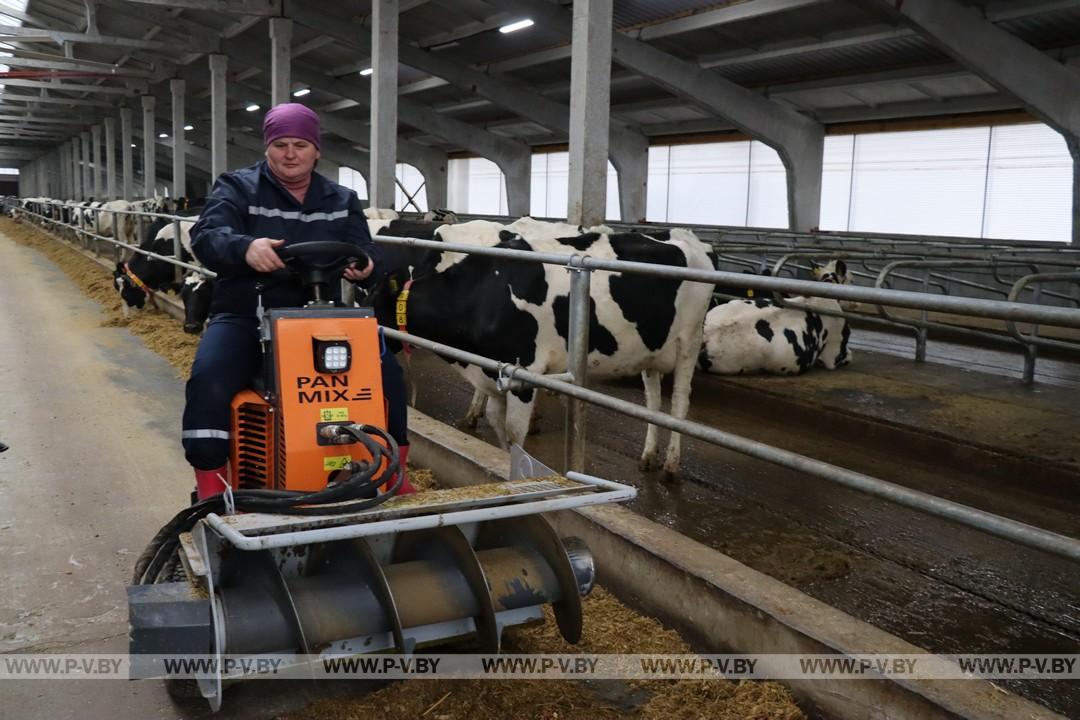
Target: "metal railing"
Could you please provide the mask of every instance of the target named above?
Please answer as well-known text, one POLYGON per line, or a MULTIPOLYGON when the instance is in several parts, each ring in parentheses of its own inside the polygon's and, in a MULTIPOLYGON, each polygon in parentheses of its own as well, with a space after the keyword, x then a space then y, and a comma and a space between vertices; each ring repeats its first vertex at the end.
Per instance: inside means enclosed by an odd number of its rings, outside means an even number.
MULTIPOLYGON (((389 328, 382 328, 387 336, 496 373, 501 391, 523 384, 567 395, 570 408, 565 436, 567 469, 584 470, 585 426, 585 404, 591 404, 784 467, 790 468, 903 506, 949 520, 1007 540, 1080 562, 1080 540, 1022 523, 701 424, 631 403, 587 388, 589 280, 593 271, 623 272, 711 284, 718 282, 766 290, 900 307, 962 314, 1019 322, 1080 328, 1080 309, 1039 306, 1015 302, 939 296, 906 291, 836 285, 824 283, 603 259, 580 254, 568 255, 447 243, 417 239, 376 236, 376 242, 564 266, 571 274, 567 373, 539 375, 517 364, 506 363, 389 328)), ((1032 277, 1026 285, 1040 280, 1032 277)))
POLYGON ((853 471, 599 393, 586 387, 589 328, 589 273, 599 270, 706 283, 741 284, 758 289, 944 312, 957 312, 1010 321, 1058 324, 1064 327, 1080 328, 1080 309, 1046 307, 1014 302, 937 296, 903 291, 868 288, 596 258, 586 255, 567 255, 375 235, 375 242, 562 266, 572 273, 570 291, 567 372, 543 376, 516 364, 506 363, 388 328, 382 330, 390 337, 496 373, 498 389, 504 392, 522 383, 568 396, 568 411, 565 432, 566 468, 577 471, 584 471, 585 403, 592 404, 732 450, 974 528, 1011 541, 1080 562, 1080 540, 1055 533, 853 471))

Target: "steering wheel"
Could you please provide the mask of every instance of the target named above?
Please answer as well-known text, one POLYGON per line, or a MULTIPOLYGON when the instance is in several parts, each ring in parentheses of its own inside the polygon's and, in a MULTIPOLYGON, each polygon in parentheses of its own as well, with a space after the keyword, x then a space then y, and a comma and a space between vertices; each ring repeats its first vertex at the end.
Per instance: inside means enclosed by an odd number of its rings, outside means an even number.
POLYGON ((290 274, 294 273, 300 276, 301 284, 305 286, 328 283, 338 279, 345 268, 354 263, 364 268, 370 260, 355 244, 338 241, 311 241, 284 246, 277 249, 278 255, 289 268, 284 272, 290 274))

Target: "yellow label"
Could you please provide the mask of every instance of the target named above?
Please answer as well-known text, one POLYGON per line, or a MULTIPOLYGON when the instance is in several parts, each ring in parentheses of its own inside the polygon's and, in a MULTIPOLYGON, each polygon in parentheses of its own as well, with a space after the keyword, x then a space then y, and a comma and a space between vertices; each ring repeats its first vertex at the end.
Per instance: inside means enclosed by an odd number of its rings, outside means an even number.
POLYGON ((747 289, 746 294, 747 298, 753 298, 754 296, 754 290, 752 289, 747 289))
POLYGON ((320 422, 341 422, 348 421, 348 408, 322 408, 319 412, 320 422))
POLYGON ((326 472, 343 469, 347 464, 351 462, 351 455, 343 455, 345 456, 325 457, 323 460, 323 470, 326 472))

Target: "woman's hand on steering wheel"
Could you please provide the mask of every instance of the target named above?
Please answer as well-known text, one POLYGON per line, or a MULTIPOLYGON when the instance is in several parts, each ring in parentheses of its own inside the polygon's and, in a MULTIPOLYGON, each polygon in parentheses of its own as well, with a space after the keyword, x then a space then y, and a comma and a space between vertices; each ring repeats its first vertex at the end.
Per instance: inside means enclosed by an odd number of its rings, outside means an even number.
POLYGON ((374 264, 370 257, 366 259, 366 265, 361 269, 356 267, 356 262, 345 268, 343 275, 345 279, 355 283, 363 280, 369 276, 374 270, 374 264))
POLYGON ((285 268, 285 264, 276 252, 276 248, 281 247, 285 241, 263 237, 255 240, 250 243, 245 254, 245 262, 256 271, 268 273, 285 268))

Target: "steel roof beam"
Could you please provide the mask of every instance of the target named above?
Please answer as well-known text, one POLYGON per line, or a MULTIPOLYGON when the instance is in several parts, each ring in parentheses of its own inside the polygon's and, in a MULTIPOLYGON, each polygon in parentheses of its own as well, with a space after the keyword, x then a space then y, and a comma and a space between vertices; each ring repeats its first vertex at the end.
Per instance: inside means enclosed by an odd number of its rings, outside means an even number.
POLYGON ((25 103, 60 104, 75 106, 110 107, 114 107, 116 103, 99 100, 95 100, 46 96, 32 96, 10 93, 0 93, 0 103, 6 103, 12 101, 25 103))
POLYGON ((267 17, 280 15, 282 10, 281 0, 124 0, 131 4, 146 5, 171 8, 179 8, 215 12, 225 14, 254 15, 267 17))
POLYGON ((81 71, 99 73, 107 73, 117 77, 142 78, 150 78, 150 72, 122 68, 112 64, 66 60, 62 59, 53 61, 48 60, 30 59, 17 56, 1 58, 8 66, 15 68, 29 68, 66 71, 81 71))
POLYGON ((2 78, 2 84, 9 87, 21 87, 40 88, 62 92, 77 92, 97 94, 123 95, 132 96, 136 94, 132 89, 109 86, 103 86, 95 85, 44 81, 15 78, 2 78))
POLYGON ((187 51, 212 52, 216 51, 216 45, 207 45, 194 38, 189 39, 191 44, 186 47, 180 48, 173 42, 149 40, 107 35, 37 29, 20 26, 0 25, 0 37, 8 37, 10 42, 53 42, 59 45, 65 42, 135 48, 168 53, 175 53, 182 50, 187 51))
POLYGON ((738 3, 669 20, 664 20, 627 32, 627 36, 643 40, 651 40, 736 22, 759 18, 782 12, 823 4, 827 0, 755 0, 751 2, 738 3))

